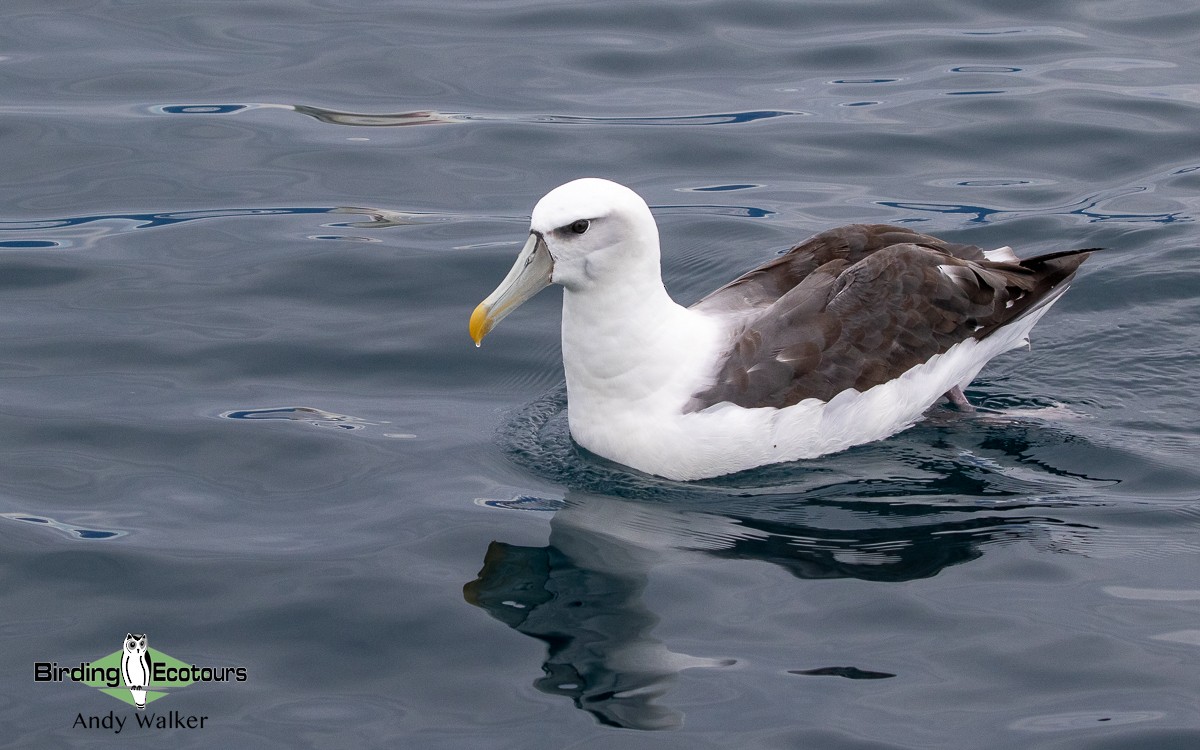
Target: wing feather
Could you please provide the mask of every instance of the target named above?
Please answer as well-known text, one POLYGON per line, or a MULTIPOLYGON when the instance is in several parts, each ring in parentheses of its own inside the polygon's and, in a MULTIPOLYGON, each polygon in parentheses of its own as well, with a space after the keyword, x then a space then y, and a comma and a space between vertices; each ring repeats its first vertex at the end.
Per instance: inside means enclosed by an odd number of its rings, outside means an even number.
POLYGON ((786 407, 810 397, 827 401, 846 389, 866 390, 894 378, 968 338, 981 339, 1027 313, 1070 279, 1091 250, 1067 251, 1016 262, 988 259, 978 247, 952 244, 902 228, 883 225, 856 225, 820 234, 706 297, 694 307, 714 312, 742 312, 744 318, 710 386, 694 395, 690 408, 695 411, 725 401, 744 407, 786 407))
POLYGON ((984 252, 976 246, 951 243, 898 226, 854 224, 822 232, 787 250, 781 256, 750 271, 713 292, 695 304, 694 308, 713 312, 762 308, 772 304, 803 281, 810 274, 832 261, 841 260, 851 265, 886 247, 905 243, 925 246, 965 260, 984 260, 984 252))

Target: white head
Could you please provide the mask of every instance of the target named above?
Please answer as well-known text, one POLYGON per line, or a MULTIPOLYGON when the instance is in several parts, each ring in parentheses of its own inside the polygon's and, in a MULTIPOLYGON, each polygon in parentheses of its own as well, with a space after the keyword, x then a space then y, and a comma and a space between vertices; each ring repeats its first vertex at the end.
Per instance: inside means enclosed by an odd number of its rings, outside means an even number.
POLYGON ((657 226, 645 201, 637 193, 622 185, 598 178, 584 178, 567 183, 550 192, 537 203, 531 217, 531 232, 540 234, 553 260, 554 268, 551 280, 573 291, 581 291, 592 284, 601 283, 614 274, 625 274, 630 264, 650 263, 658 268, 659 252, 657 226))
POLYGON ((496 290, 477 307, 471 318, 470 333, 477 344, 503 317, 550 283, 560 284, 570 292, 579 292, 641 274, 651 273, 656 280, 659 272, 659 247, 657 226, 645 201, 631 189, 610 181, 596 178, 584 178, 567 183, 551 191, 536 204, 531 217, 530 235, 512 269, 496 290))

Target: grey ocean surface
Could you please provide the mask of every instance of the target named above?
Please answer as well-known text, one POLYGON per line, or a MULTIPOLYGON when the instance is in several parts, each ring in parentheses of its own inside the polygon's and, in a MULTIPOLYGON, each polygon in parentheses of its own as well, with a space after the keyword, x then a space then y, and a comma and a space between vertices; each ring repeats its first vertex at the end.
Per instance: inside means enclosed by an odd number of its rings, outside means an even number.
POLYGON ((0 748, 86 746, 133 741, 185 748, 922 748, 1200 748, 1200 242, 1200 7, 1192 2, 613 2, 609 3, 268 1, 166 2, 8 0, 0 33, 0 748), (592 174, 638 189, 659 217, 667 288, 685 304, 812 233, 852 221, 890 222, 1021 255, 1102 246, 1023 350, 996 359, 968 391, 978 415, 934 408, 926 422, 889 440, 826 458, 687 485, 640 476, 576 449, 565 430, 557 292, 550 289, 504 321, 478 350, 466 334, 469 312, 502 278, 526 235, 531 205, 554 185, 592 174), (77 716, 135 715, 133 708, 83 684, 34 682, 35 661, 73 666, 114 652, 126 632, 148 633, 150 646, 193 665, 244 666, 249 679, 173 689, 146 710, 209 717, 203 729, 73 728, 77 716))

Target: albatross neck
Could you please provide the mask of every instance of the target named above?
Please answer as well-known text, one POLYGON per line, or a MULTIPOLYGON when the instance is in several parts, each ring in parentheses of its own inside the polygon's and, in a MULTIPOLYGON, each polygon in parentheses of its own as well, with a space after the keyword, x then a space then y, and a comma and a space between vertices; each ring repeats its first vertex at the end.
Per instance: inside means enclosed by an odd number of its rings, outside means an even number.
POLYGON ((673 301, 663 286, 657 253, 619 275, 601 279, 582 288, 564 290, 562 333, 563 361, 571 403, 578 406, 584 398, 595 406, 610 399, 627 406, 644 399, 653 402, 660 400, 664 390, 675 392, 685 389, 687 376, 696 372, 696 361, 709 351, 715 333, 703 317, 673 301))

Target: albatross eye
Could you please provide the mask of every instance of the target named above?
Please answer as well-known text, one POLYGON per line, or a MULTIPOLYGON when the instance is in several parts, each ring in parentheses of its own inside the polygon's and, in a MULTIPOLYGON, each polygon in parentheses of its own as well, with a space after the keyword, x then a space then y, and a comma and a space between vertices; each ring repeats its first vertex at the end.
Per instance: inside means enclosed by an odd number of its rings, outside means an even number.
POLYGON ((584 219, 580 219, 572 223, 569 227, 572 232, 576 234, 582 234, 586 232, 590 226, 590 222, 584 219))

